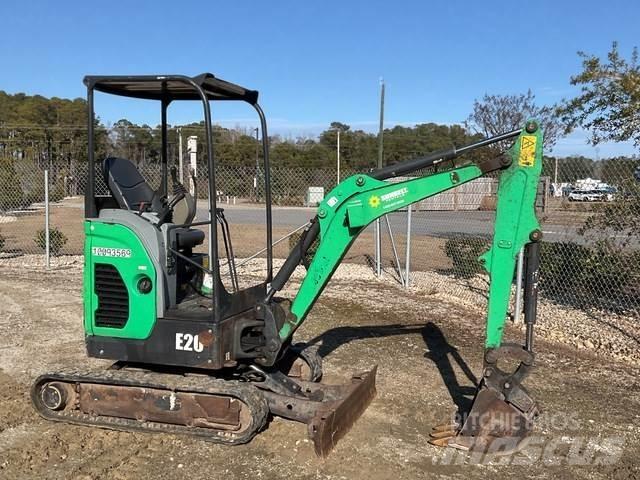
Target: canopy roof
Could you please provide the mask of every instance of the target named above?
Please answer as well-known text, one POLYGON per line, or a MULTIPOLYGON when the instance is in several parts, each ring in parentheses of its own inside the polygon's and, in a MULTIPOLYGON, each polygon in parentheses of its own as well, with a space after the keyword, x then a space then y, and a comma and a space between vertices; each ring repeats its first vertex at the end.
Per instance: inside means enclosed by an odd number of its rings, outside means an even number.
POLYGON ((154 75, 132 76, 85 76, 84 81, 85 85, 101 92, 117 95, 145 99, 170 101, 177 100, 201 100, 201 96, 194 85, 200 86, 209 100, 236 100, 248 102, 253 105, 257 103, 259 92, 255 90, 250 90, 235 84, 216 78, 212 73, 205 73, 192 77, 181 75, 154 75))

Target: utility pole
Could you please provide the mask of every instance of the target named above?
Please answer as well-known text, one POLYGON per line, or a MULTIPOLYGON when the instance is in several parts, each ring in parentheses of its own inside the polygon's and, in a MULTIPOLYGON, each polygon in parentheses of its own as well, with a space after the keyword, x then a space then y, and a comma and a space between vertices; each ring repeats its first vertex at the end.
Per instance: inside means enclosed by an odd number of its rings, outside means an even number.
POLYGON ((340 182, 340 129, 338 129, 337 132, 337 184, 341 183, 340 182))
POLYGON ((178 139, 178 146, 179 176, 179 180, 181 184, 184 184, 183 173, 184 168, 183 167, 183 154, 182 131, 182 127, 178 127, 177 129, 178 139))
POLYGON ((383 165, 383 135, 384 113, 384 104, 385 90, 385 86, 383 78, 380 78, 381 91, 380 96, 380 116, 379 131, 378 154, 378 160, 377 167, 380 169, 383 165))
MULTIPOLYGON (((380 115, 379 132, 378 155, 378 159, 377 166, 379 170, 383 165, 383 142, 384 108, 385 85, 382 76, 380 82, 381 91, 380 96, 380 115)), ((378 277, 381 275, 381 236, 380 219, 377 219, 375 225, 375 272, 378 277)))

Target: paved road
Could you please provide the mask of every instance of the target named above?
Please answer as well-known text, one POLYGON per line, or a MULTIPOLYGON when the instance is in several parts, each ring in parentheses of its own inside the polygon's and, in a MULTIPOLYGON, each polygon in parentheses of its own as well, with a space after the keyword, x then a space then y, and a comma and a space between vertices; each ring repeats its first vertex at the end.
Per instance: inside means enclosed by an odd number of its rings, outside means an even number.
MULTIPOLYGON (((456 234, 469 235, 490 235, 493 224, 494 212, 476 211, 424 211, 412 213, 412 234, 417 235, 426 235, 440 237, 449 237, 456 234)), ((296 207, 273 207, 273 225, 293 229, 303 224, 315 215, 315 209, 296 207)), ((265 224, 264 210, 255 207, 241 206, 225 206, 225 213, 230 223, 247 224, 265 224)), ((575 227, 548 223, 542 226, 545 240, 554 242, 571 240, 576 241, 582 240, 575 227)), ((389 213, 389 219, 394 233, 400 234, 406 232, 406 212, 389 213)), ((207 209, 199 206, 198 213, 198 218, 205 218, 207 209)))

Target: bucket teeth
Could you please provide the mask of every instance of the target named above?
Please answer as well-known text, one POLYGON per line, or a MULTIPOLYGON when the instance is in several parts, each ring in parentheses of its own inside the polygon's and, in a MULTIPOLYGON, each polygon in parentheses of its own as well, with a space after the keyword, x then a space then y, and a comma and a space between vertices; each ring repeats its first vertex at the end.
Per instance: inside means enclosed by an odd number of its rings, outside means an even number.
POLYGON ((449 442, 454 437, 450 436, 446 436, 448 437, 440 438, 434 438, 430 439, 428 443, 435 446, 440 447, 445 447, 449 446, 449 442))
POLYGON ((469 451, 489 453, 496 455, 510 454, 523 448, 526 444, 526 438, 530 431, 537 412, 535 403, 524 390, 520 390, 520 396, 516 399, 525 398, 523 404, 529 406, 528 411, 523 411, 515 404, 506 399, 497 392, 483 385, 478 391, 473 404, 462 425, 452 424, 445 424, 434 427, 430 435, 431 439, 429 443, 436 446, 446 446, 469 451))
POLYGON ((438 433, 441 432, 456 431, 459 429, 459 425, 455 423, 446 423, 439 425, 432 428, 432 434, 438 433))
POLYGON ((444 431, 432 432, 430 433, 430 437, 435 440, 452 438, 452 437, 456 436, 457 432, 456 430, 442 430, 444 431))

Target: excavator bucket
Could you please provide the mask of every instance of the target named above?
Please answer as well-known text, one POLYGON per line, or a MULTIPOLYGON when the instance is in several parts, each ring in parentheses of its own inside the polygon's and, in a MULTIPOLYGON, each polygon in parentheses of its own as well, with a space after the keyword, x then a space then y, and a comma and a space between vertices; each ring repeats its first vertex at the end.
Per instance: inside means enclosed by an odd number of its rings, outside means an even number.
POLYGON ((488 387, 482 386, 477 393, 471 409, 461 425, 457 423, 442 425, 434 428, 431 434, 431 443, 438 446, 448 446, 464 450, 495 454, 510 454, 522 448, 525 444, 538 412, 535 402, 525 394, 521 394, 521 399, 526 406, 524 411, 519 407, 505 399, 504 395, 488 387))
POLYGON ((526 443, 526 439, 532 428, 534 421, 539 414, 538 406, 521 383, 533 363, 533 354, 520 346, 512 345, 505 345, 488 352, 485 358, 484 376, 474 398, 470 411, 462 415, 454 422, 437 426, 432 430, 430 443, 437 446, 447 446, 469 451, 500 455, 510 454, 524 447, 526 443), (521 362, 513 374, 508 374, 497 368, 497 357, 507 354, 518 356, 521 362))

